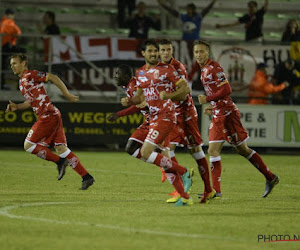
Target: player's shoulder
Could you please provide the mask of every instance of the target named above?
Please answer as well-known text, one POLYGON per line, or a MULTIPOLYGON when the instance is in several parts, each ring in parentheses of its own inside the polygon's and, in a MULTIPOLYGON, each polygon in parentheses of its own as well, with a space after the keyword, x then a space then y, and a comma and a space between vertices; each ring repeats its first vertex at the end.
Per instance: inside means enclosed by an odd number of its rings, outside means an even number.
POLYGON ((128 87, 135 87, 137 83, 136 77, 132 77, 129 82, 128 85, 128 87))
POLYGON ((222 70, 223 72, 223 69, 221 65, 219 65, 221 64, 215 61, 210 59, 210 60, 207 65, 208 65, 211 70, 215 70, 218 71, 222 70))
POLYGON ((172 58, 170 65, 172 65, 176 67, 176 66, 179 67, 184 67, 184 65, 178 60, 174 58, 172 58))
POLYGON ((175 65, 169 64, 164 64, 166 63, 159 62, 156 67, 157 69, 169 71, 167 70, 175 70, 177 69, 173 66, 175 65))
POLYGON ((142 66, 136 70, 137 73, 141 72, 145 72, 146 70, 146 65, 144 65, 142 66))

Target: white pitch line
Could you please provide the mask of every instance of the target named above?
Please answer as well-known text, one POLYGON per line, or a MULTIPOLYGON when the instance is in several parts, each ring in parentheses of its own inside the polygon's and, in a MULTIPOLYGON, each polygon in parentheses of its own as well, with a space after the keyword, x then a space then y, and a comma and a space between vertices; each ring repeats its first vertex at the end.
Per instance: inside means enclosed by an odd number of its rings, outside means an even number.
POLYGON ((0 208, 0 215, 10 218, 15 219, 29 220, 34 221, 52 223, 66 225, 72 225, 89 226, 94 226, 99 228, 115 230, 127 232, 132 233, 142 233, 146 234, 162 236, 179 237, 194 238, 205 239, 216 240, 220 240, 225 241, 223 240, 238 242, 246 242, 242 240, 229 237, 219 237, 207 235, 195 234, 189 234, 177 232, 157 231, 150 230, 146 229, 130 228, 117 226, 113 225, 95 224, 83 222, 62 221, 44 218, 38 218, 29 216, 25 216, 15 215, 9 212, 12 210, 22 207, 44 206, 51 205, 72 204, 80 202, 40 202, 38 203, 25 203, 18 205, 7 206, 0 208))

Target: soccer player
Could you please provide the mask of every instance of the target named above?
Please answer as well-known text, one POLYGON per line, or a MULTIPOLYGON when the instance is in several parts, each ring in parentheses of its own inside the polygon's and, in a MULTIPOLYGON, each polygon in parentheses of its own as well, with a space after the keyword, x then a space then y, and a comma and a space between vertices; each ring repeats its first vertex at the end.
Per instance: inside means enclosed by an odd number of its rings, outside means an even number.
POLYGON ((37 121, 33 125, 28 133, 24 143, 24 149, 28 152, 42 159, 56 163, 58 170, 58 180, 62 179, 65 173, 65 170, 68 164, 82 177, 82 183, 81 190, 85 190, 94 183, 94 179, 83 166, 78 158, 67 146, 66 136, 65 135, 60 111, 52 104, 44 86, 45 82, 50 81, 56 85, 61 91, 65 98, 72 102, 77 102, 79 98, 69 92, 65 85, 59 77, 50 73, 46 73, 35 70, 28 70, 28 61, 25 54, 16 54, 11 56, 10 63, 13 73, 19 76, 19 88, 22 94, 26 98, 25 102, 17 104, 11 101, 10 100, 7 106, 6 112, 12 111, 23 110, 32 107, 33 110, 38 117, 37 121), (47 147, 54 146, 55 149, 59 156, 55 154, 47 147))
MULTIPOLYGON (((198 127, 198 118, 197 111, 194 105, 193 100, 190 94, 187 94, 184 101, 178 101, 173 97, 180 88, 189 88, 189 87, 186 81, 182 81, 180 86, 176 86, 177 90, 172 93, 160 92, 164 100, 170 99, 174 102, 176 115, 177 115, 177 124, 170 134, 170 154, 172 161, 177 162, 175 155, 175 148, 179 145, 186 145, 188 148, 191 155, 197 163, 199 172, 204 183, 204 194, 200 202, 203 203, 208 203, 214 196, 216 192, 212 189, 210 181, 209 168, 205 155, 202 149, 203 142, 198 127)), ((173 57, 173 46, 170 40, 166 39, 162 39, 159 43, 159 50, 160 58, 163 63, 172 65, 183 79, 187 79, 187 73, 184 65, 173 57)), ((171 198, 166 201, 168 202, 175 202, 181 197, 176 191, 171 198)))
MULTIPOLYGON (((146 40, 142 49, 142 55, 144 56, 146 64, 137 70, 136 75, 138 88, 134 98, 123 97, 121 101, 123 106, 127 106, 142 103, 145 99, 149 108, 150 120, 149 132, 141 149, 141 156, 149 163, 151 163, 163 168, 169 181, 170 181, 181 197, 175 204, 174 206, 192 205, 194 203, 187 192, 192 185, 192 181, 189 170, 168 158, 162 154, 154 151, 157 147, 163 150, 169 147, 169 135, 176 123, 176 118, 172 101, 170 99, 166 100, 160 99, 160 92, 165 91, 168 93, 175 91, 175 83, 180 84, 180 82, 185 80, 179 78, 174 66, 158 63, 158 44, 152 40, 146 40)), ((178 96, 188 94, 178 92, 178 96)))
MULTIPOLYGON (((140 150, 149 131, 149 122, 150 118, 149 114, 149 110, 145 101, 138 105, 133 105, 128 108, 124 109, 112 114, 108 117, 108 121, 112 122, 116 121, 120 117, 127 116, 135 113, 140 112, 144 115, 145 119, 143 123, 138 127, 130 137, 126 145, 125 150, 131 156, 142 160, 140 150)), ((116 70, 114 77, 115 81, 117 85, 122 87, 122 88, 126 89, 126 93, 128 98, 132 98, 135 94, 137 90, 136 77, 133 77, 131 68, 127 65, 124 64, 119 66, 116 70)), ((166 178, 165 172, 160 168, 162 175, 161 181, 164 182, 166 178)), ((169 157, 169 152, 165 150, 161 152, 166 156, 169 157)), ((178 197, 177 201, 181 196, 175 191, 178 197)))
POLYGON ((193 49, 194 56, 201 68, 201 82, 203 83, 206 95, 199 95, 198 98, 200 104, 210 103, 211 104, 204 109, 205 114, 212 115, 212 120, 209 131, 209 146, 208 151, 210 158, 213 187, 221 197, 221 188, 220 184, 221 180, 221 159, 220 152, 225 141, 226 141, 235 147, 236 151, 250 161, 253 166, 265 176, 266 180, 266 187, 263 196, 264 198, 268 196, 274 187, 279 181, 279 177, 271 172, 264 162, 259 154, 247 146, 246 141, 249 138, 246 130, 241 124, 239 111, 237 107, 230 97, 232 91, 229 83, 220 64, 214 61, 209 58, 210 50, 210 44, 205 41, 201 40, 195 42, 193 49))
MULTIPOLYGON (((125 150, 128 154, 136 158, 140 159, 141 157, 140 150, 149 131, 149 111, 146 102, 144 102, 138 105, 133 105, 125 109, 112 114, 108 118, 109 121, 112 122, 116 121, 119 117, 130 115, 141 111, 145 118, 144 122, 138 127, 130 137, 126 145, 125 150)), ((126 89, 126 93, 128 98, 132 98, 135 94, 137 90, 136 77, 133 77, 131 68, 127 65, 123 64, 118 67, 115 73, 114 78, 117 85, 122 87, 126 89)))

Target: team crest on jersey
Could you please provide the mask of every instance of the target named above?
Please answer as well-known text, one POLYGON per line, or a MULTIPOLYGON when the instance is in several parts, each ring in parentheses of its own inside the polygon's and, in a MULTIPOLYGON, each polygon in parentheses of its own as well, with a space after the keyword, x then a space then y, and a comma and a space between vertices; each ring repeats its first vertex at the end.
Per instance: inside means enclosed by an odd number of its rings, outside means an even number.
POLYGON ((38 71, 37 74, 37 76, 42 77, 46 75, 44 72, 42 72, 38 71))
POLYGON ((159 70, 155 70, 154 73, 154 79, 158 79, 159 77, 159 70))
POLYGON ((139 71, 139 75, 144 75, 144 71, 139 71))

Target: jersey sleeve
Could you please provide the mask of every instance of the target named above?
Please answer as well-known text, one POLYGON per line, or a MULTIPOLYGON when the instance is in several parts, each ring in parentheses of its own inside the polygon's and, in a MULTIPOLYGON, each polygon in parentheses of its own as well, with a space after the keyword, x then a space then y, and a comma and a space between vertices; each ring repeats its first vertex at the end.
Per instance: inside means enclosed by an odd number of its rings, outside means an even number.
POLYGON ((220 65, 216 65, 212 71, 211 71, 213 79, 215 79, 217 87, 215 92, 211 95, 206 97, 207 102, 213 101, 217 101, 224 98, 225 97, 230 95, 232 91, 232 90, 228 81, 226 77, 223 69, 220 65))
POLYGON ((188 81, 187 71, 183 64, 181 62, 179 65, 179 69, 178 67, 177 71, 181 78, 183 78, 187 80, 188 81))
POLYGON ((169 65, 168 72, 168 80, 174 84, 175 87, 176 82, 181 79, 181 78, 176 69, 171 65, 169 65))
POLYGON ((127 116, 138 112, 142 109, 135 107, 137 106, 134 105, 130 106, 130 107, 123 110, 118 111, 117 113, 118 117, 127 116))
POLYGON ((31 75, 34 80, 34 82, 47 82, 48 80, 48 73, 42 72, 35 70, 33 70, 31 75))

